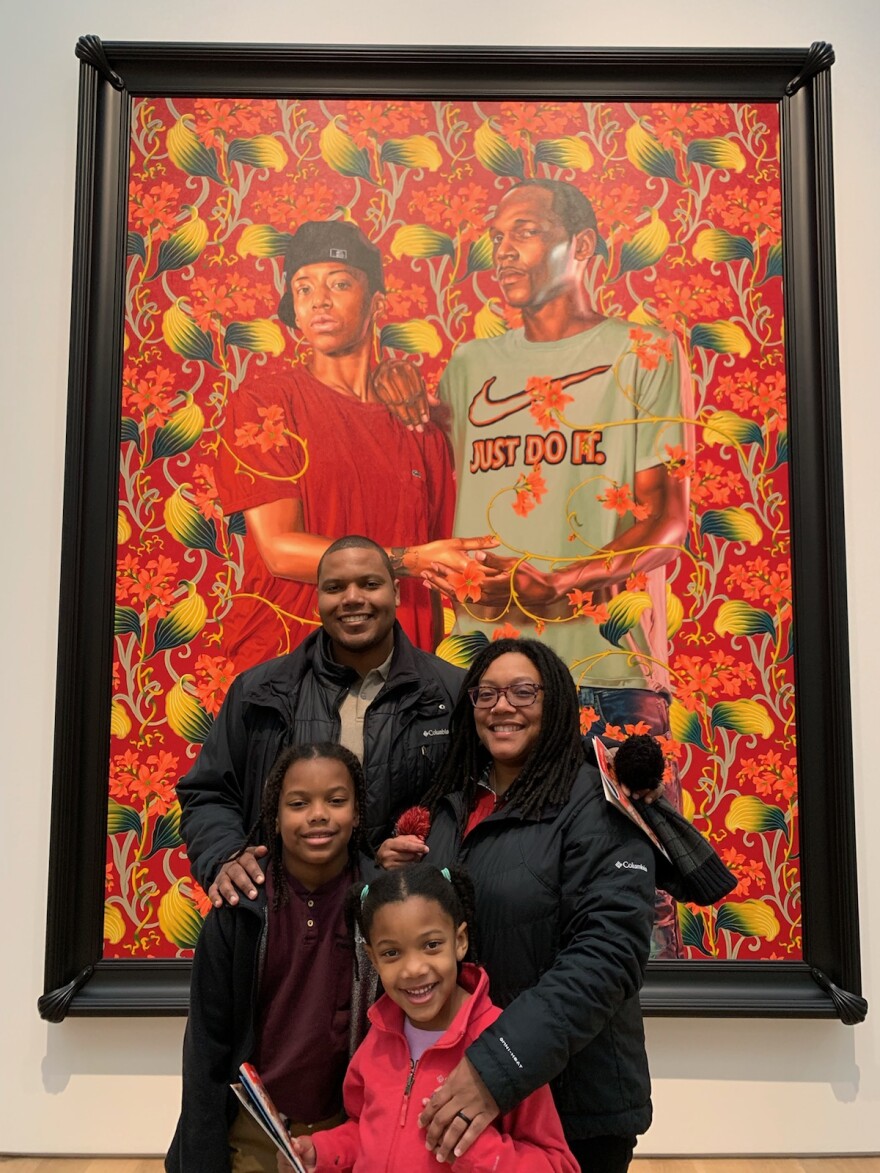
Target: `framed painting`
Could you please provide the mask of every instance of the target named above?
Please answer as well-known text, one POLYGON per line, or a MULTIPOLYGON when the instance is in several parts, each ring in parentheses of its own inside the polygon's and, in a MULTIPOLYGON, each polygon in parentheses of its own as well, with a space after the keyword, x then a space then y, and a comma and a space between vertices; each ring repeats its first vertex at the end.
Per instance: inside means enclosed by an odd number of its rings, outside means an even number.
POLYGON ((191 958, 208 900, 188 869, 174 786, 197 756, 236 673, 294 648, 318 623, 310 577, 265 557, 258 510, 279 500, 297 513, 299 531, 331 537, 361 530, 392 548, 418 551, 432 588, 404 570, 400 619, 413 641, 461 664, 497 635, 546 639, 568 662, 580 691, 582 732, 611 742, 652 727, 633 697, 662 698, 669 791, 737 876, 736 890, 712 908, 678 905, 642 993, 648 1014, 862 1017, 855 876, 831 167, 830 46, 769 50, 601 50, 105 43, 87 36, 77 44, 81 78, 53 811, 43 1014, 185 1014, 191 958), (320 324, 296 310, 298 250, 307 237, 325 241, 371 279, 370 380, 361 398, 317 381, 320 324), (532 206, 545 206, 576 242, 577 315, 544 339, 530 335, 529 283, 552 278, 553 255, 533 257, 532 206), (437 551, 458 538, 475 543, 453 571, 437 551), (379 532, 388 515, 411 516, 412 537, 379 532))

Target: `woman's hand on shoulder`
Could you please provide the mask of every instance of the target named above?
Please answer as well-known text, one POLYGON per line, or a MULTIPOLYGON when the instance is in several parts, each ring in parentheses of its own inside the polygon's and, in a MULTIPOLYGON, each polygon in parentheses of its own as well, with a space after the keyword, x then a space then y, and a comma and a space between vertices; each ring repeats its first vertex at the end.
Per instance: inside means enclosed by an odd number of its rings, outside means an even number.
POLYGON ((376 853, 376 859, 379 866, 386 870, 395 870, 422 859, 427 855, 429 848, 419 837, 411 835, 403 835, 387 839, 381 844, 376 853))

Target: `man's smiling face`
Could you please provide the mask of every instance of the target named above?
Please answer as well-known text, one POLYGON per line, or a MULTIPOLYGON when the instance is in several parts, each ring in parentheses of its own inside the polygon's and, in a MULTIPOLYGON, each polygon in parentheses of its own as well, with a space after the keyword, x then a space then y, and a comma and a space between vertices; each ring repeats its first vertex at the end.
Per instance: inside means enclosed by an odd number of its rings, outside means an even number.
POLYGON ((393 647, 393 629, 399 597, 399 587, 388 571, 379 552, 371 548, 349 547, 325 555, 321 561, 318 585, 318 609, 323 627, 331 639, 337 660, 357 667, 356 659, 365 653, 376 660, 376 653, 385 652, 375 662, 380 663, 390 654, 393 647))

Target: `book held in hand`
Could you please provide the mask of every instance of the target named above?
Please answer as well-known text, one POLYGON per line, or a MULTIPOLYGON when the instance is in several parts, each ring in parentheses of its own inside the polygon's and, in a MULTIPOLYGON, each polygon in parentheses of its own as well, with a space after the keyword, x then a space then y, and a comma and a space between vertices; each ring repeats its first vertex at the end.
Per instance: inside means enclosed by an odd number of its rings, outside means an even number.
POLYGON ((238 1099, 275 1145, 287 1158, 297 1173, 306 1173, 305 1168, 293 1149, 286 1125, 253 1065, 246 1062, 240 1065, 241 1083, 232 1083, 231 1087, 238 1099))

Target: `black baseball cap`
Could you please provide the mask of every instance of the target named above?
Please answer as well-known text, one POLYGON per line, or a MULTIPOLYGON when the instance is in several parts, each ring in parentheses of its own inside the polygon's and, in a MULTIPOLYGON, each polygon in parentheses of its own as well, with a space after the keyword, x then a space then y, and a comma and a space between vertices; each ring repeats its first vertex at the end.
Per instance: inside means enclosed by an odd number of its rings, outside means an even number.
POLYGON ((290 283, 296 272, 305 265, 327 262, 338 261, 364 272, 368 279, 370 292, 385 292, 385 288, 380 249, 373 245, 355 224, 349 221, 309 221, 300 225, 288 244, 285 256, 285 290, 278 307, 278 318, 288 326, 296 327, 296 320, 290 283))

